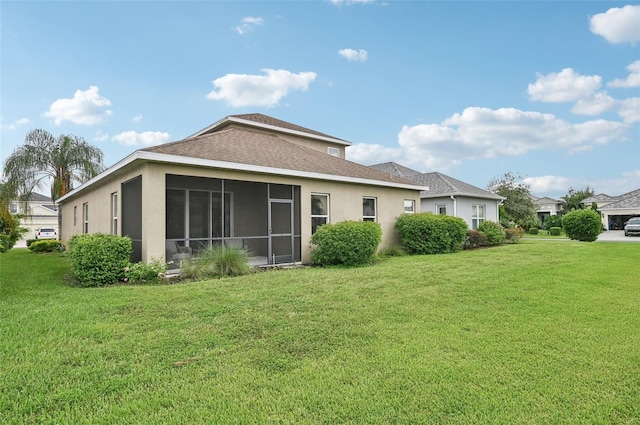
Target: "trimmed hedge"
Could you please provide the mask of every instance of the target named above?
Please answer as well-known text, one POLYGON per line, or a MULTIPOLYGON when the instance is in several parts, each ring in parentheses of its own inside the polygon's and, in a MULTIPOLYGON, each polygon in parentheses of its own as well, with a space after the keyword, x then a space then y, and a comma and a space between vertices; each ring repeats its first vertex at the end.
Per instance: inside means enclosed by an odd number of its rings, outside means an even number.
POLYGON ((381 229, 378 223, 370 222, 343 221, 335 224, 326 224, 317 228, 311 239, 311 244, 317 245, 311 254, 312 261, 316 264, 324 266, 331 265, 357 266, 372 263, 381 240, 381 229))
POLYGON ((539 229, 536 227, 531 227, 528 232, 528 233, 532 235, 536 235, 539 234, 539 229))
POLYGON ((413 254, 435 254, 456 252, 462 250, 467 236, 467 223, 461 218, 444 215, 438 215, 428 212, 429 213, 407 214, 401 215, 396 221, 395 227, 399 232, 401 240, 408 253, 413 254))
POLYGON ((599 212, 589 209, 587 210, 575 210, 563 216, 562 220, 562 224, 565 230, 567 237, 573 240, 584 241, 591 242, 597 240, 598 236, 602 231, 602 225, 599 212))
POLYGON ((65 250, 61 242, 57 240, 52 239, 50 240, 42 240, 34 241, 28 245, 28 249, 35 253, 52 252, 61 251, 65 250))
POLYGON ((560 236, 562 228, 560 227, 550 227, 549 230, 549 234, 553 236, 560 236))
POLYGON ((492 246, 499 245, 503 243, 505 239, 505 233, 503 228, 499 223, 487 220, 478 225, 478 231, 482 232, 486 236, 488 244, 492 246))
POLYGON ((95 234, 77 235, 73 236, 69 242, 69 256, 73 275, 77 280, 80 286, 89 287, 102 286, 115 283, 124 278, 125 269, 129 264, 132 249, 131 238, 125 237, 96 233, 95 234))

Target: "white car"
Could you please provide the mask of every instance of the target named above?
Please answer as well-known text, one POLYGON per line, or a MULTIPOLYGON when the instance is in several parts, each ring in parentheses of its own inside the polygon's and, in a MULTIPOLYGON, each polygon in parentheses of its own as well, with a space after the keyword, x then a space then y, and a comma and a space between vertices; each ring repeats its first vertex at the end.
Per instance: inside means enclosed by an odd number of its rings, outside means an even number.
POLYGON ((35 234, 35 239, 57 239, 57 233, 55 229, 53 228, 44 227, 36 229, 35 234))
POLYGON ((624 229, 624 234, 625 236, 636 235, 640 235, 640 217, 635 217, 633 218, 632 218, 625 224, 624 229))

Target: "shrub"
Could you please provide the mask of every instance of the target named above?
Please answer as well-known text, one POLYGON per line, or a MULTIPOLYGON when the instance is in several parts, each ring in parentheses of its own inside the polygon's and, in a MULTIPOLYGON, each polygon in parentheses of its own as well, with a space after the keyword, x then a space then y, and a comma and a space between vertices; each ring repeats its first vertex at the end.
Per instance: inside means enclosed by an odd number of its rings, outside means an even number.
POLYGON ((597 240, 598 235, 602 232, 602 225, 599 212, 588 209, 586 210, 575 210, 563 216, 562 223, 566 234, 571 240, 586 241, 590 242, 597 240))
POLYGON ((123 281, 132 284, 156 283, 163 280, 166 274, 167 264, 154 259, 152 262, 148 264, 143 262, 131 263, 124 269, 124 276, 123 281))
POLYGON ((60 241, 51 239, 52 240, 40 240, 32 242, 28 247, 32 252, 37 253, 63 251, 64 247, 60 241))
POLYGON ((488 244, 487 236, 483 233, 477 230, 469 229, 467 232, 467 234, 464 246, 465 249, 472 249, 487 246, 488 244))
POLYGON ((546 230, 550 230, 551 227, 561 227, 562 225, 562 216, 560 215, 551 215, 546 217, 544 222, 543 229, 546 230))
POLYGON ((362 222, 350 221, 345 221, 334 224, 326 224, 318 228, 316 232, 311 239, 311 244, 317 245, 311 254, 312 261, 321 266, 334 265, 356 266, 372 263, 381 239, 381 230, 378 223, 366 221, 362 222))
POLYGON ((421 213, 417 214, 403 214, 396 221, 395 226, 398 230, 403 244, 408 253, 413 254, 434 254, 455 252, 462 249, 467 236, 467 226, 465 221, 460 218, 443 215, 437 215, 430 213, 421 213))
POLYGON ((114 283, 124 278, 124 269, 128 266, 132 249, 131 238, 97 233, 96 234, 74 235, 69 242, 69 256, 73 276, 81 286, 88 287, 101 286, 114 283))
POLYGON ((248 274, 252 271, 248 263, 247 253, 243 249, 235 247, 226 247, 221 245, 217 245, 200 252, 195 256, 182 262, 181 271, 181 277, 188 279, 197 279, 197 280, 222 277, 227 276, 236 276, 248 274))
POLYGON ((553 236, 560 236, 562 228, 560 227, 551 227, 547 230, 549 230, 549 234, 553 236))
POLYGON ((33 242, 37 241, 37 239, 27 239, 26 242, 26 244, 27 247, 28 249, 33 242))
POLYGON ((530 229, 529 227, 529 231, 528 233, 532 235, 537 235, 539 233, 539 229, 536 227, 531 227, 530 229))
POLYGON ((489 245, 493 246, 502 244, 505 238, 505 234, 503 228, 499 223, 487 220, 478 225, 478 231, 479 231, 486 235, 487 239, 489 245))
POLYGON ((507 228, 505 231, 505 243, 516 243, 521 239, 524 234, 524 230, 522 228, 518 227, 510 227, 512 228, 507 228))

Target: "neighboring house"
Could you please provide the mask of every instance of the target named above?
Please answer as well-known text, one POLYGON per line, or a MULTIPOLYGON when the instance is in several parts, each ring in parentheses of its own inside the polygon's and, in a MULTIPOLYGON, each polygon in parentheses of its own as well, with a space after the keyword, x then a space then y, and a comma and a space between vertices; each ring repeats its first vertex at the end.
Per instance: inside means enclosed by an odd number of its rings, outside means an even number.
POLYGON ((29 230, 23 237, 23 239, 35 239, 36 229, 43 227, 54 228, 57 232, 58 224, 58 211, 57 207, 49 197, 33 192, 26 205, 26 211, 24 202, 18 201, 11 202, 9 207, 11 214, 18 214, 22 215, 20 222, 20 226, 29 230))
POLYGON ((587 207, 596 202, 598 211, 600 212, 603 226, 608 230, 622 230, 626 221, 635 216, 640 216, 640 189, 635 190, 618 196, 611 196, 603 194, 596 195, 585 199, 581 202, 587 207))
POLYGON ((536 207, 536 210, 538 218, 543 226, 546 218, 552 215, 562 215, 563 209, 563 201, 557 199, 546 197, 537 197, 533 195, 529 195, 536 207))
POLYGON ((345 160, 345 149, 351 143, 334 137, 260 114, 231 115, 182 140, 136 151, 105 171, 59 199, 62 216, 63 243, 75 234, 101 232, 130 236, 133 243, 132 261, 177 260, 209 246, 220 244, 243 247, 249 253, 252 265, 311 262, 311 235, 319 225, 347 220, 368 220, 378 222, 382 229, 382 244, 397 244, 399 239, 394 227, 396 218, 408 209, 418 210, 422 185, 345 160))
POLYGON ((486 220, 499 222, 499 206, 505 198, 501 196, 437 172, 421 173, 393 162, 371 165, 370 167, 390 174, 408 179, 429 188, 421 192, 421 211, 448 215, 461 218, 466 222, 470 229, 476 229, 480 223, 486 220))

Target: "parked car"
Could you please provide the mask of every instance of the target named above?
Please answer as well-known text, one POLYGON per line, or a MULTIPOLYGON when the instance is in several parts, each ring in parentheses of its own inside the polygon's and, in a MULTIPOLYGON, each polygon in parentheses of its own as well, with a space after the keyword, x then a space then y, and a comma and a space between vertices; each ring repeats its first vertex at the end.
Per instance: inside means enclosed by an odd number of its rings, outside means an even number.
POLYGON ((53 228, 44 227, 36 229, 35 234, 35 239, 57 239, 57 233, 55 229, 53 228))
POLYGON ((624 234, 625 236, 629 236, 634 234, 636 235, 640 235, 640 217, 635 217, 628 220, 624 227, 624 234))

